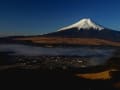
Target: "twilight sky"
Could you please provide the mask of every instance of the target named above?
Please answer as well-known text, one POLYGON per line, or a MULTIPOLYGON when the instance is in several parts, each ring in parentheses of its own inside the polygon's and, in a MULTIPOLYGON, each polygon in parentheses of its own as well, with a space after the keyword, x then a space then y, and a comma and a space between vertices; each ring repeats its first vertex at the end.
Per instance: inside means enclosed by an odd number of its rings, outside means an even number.
POLYGON ((14 35, 23 34, 41 34, 56 31, 60 28, 78 21, 83 18, 90 18, 96 22, 102 25, 116 30, 120 30, 120 0, 0 0, 0 36, 9 35, 11 35, 16 34, 14 35))

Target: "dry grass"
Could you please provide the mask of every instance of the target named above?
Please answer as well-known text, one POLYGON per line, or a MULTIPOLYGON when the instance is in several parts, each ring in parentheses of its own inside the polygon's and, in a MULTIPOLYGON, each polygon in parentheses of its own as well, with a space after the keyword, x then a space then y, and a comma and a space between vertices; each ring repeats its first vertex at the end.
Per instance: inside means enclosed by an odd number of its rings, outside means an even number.
POLYGON ((80 45, 107 45, 116 46, 120 46, 120 42, 114 42, 106 40, 91 38, 93 39, 85 38, 71 38, 57 37, 32 37, 28 38, 18 38, 15 40, 28 40, 33 42, 34 43, 49 44, 65 44, 80 45))
POLYGON ((107 70, 105 71, 104 71, 96 73, 92 73, 80 74, 76 74, 77 77, 88 79, 95 80, 108 80, 112 78, 110 74, 111 71, 117 71, 115 70, 107 70))

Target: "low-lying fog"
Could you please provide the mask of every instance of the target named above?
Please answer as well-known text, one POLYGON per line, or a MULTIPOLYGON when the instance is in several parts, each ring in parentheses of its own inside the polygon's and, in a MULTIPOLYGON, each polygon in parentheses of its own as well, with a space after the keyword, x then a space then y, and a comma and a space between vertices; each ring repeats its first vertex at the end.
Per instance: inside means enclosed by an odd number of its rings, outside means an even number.
POLYGON ((73 47, 65 48, 56 47, 54 48, 41 47, 29 46, 25 45, 13 44, 3 44, 1 45, 0 46, 0 52, 14 52, 16 53, 11 53, 11 55, 17 55, 32 56, 48 55, 65 55, 70 56, 74 55, 79 56, 83 56, 90 57, 90 62, 88 63, 95 64, 103 63, 107 60, 113 55, 113 53, 115 50, 111 48, 95 48, 91 47, 93 48, 87 47, 81 47, 71 48, 73 47))

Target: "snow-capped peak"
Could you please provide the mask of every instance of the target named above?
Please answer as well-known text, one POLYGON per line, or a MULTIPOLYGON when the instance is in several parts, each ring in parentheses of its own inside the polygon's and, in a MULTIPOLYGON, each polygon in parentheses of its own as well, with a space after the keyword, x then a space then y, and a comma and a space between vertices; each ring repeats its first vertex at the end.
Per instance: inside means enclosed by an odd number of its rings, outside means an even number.
POLYGON ((74 28, 78 28, 78 30, 83 29, 87 29, 88 30, 92 28, 92 29, 99 30, 103 30, 104 28, 99 25, 98 25, 92 21, 92 20, 88 18, 85 18, 81 20, 76 23, 66 27, 59 29, 58 31, 66 30, 74 28))

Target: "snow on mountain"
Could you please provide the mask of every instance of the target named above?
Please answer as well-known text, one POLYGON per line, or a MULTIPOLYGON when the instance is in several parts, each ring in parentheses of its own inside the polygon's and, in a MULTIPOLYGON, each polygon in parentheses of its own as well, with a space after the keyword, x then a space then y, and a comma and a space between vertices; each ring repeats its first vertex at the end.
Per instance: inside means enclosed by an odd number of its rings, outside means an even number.
POLYGON ((66 27, 59 29, 58 31, 66 30, 74 28, 77 28, 78 30, 83 29, 89 30, 90 29, 101 30, 105 29, 99 25, 98 25, 92 21, 92 20, 88 18, 85 18, 81 20, 76 23, 66 27))

